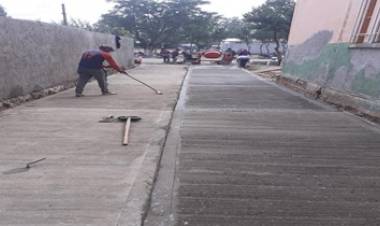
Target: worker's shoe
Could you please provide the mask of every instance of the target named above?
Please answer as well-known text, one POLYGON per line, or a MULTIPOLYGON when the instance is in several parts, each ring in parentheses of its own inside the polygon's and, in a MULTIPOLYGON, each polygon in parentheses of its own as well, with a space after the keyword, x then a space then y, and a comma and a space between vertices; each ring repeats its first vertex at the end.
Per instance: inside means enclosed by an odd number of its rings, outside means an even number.
POLYGON ((106 92, 103 92, 102 95, 115 95, 117 94, 109 91, 106 92))
POLYGON ((82 94, 76 94, 75 97, 84 97, 84 95, 82 94))

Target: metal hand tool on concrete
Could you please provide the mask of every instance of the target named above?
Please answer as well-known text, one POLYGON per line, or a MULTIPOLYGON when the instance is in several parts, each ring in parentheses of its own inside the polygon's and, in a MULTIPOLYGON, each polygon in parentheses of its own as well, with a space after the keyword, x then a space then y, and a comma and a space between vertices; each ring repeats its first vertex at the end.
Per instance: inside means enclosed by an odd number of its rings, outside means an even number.
POLYGON ((26 172, 30 169, 36 164, 47 159, 48 158, 41 158, 41 159, 27 163, 25 167, 12 169, 7 171, 3 172, 4 175, 8 175, 20 173, 26 172))
POLYGON ((48 158, 43 158, 41 159, 27 163, 25 168, 29 169, 30 168, 39 162, 46 160, 48 158))
POLYGON ((156 89, 149 85, 135 78, 129 74, 125 71, 124 71, 120 73, 124 74, 134 80, 140 83, 153 90, 158 95, 163 95, 163 94, 160 90, 156 89))
POLYGON ((113 116, 109 116, 104 118, 100 121, 98 121, 102 123, 119 122, 123 122, 125 123, 124 128, 124 132, 122 141, 122 145, 126 146, 129 142, 129 134, 131 123, 132 122, 136 122, 141 120, 142 118, 138 116, 120 116, 116 118, 113 116))

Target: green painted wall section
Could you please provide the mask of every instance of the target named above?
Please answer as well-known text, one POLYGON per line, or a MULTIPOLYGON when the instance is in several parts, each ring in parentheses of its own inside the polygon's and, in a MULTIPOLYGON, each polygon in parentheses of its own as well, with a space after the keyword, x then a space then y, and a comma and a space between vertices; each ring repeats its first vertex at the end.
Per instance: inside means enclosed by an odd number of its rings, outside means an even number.
MULTIPOLYGON (((344 92, 350 91, 354 93, 363 94, 371 98, 380 98, 380 63, 377 65, 353 65, 357 62, 365 62, 364 58, 366 57, 365 51, 369 51, 362 49, 351 49, 347 43, 343 43, 339 44, 328 44, 320 50, 318 55, 314 56, 308 56, 304 46, 301 51, 305 51, 305 55, 299 54, 300 50, 297 50, 297 46, 290 48, 288 56, 284 63, 283 70, 284 74, 287 76, 293 77, 316 83, 320 85, 340 89, 345 88, 344 92), (375 74, 366 74, 365 69, 367 67, 378 68, 375 74), (353 56, 352 51, 362 51, 364 54, 356 54, 355 59, 353 56), (292 55, 292 49, 298 51, 297 55, 292 55), (363 68, 360 70, 355 72, 355 68, 363 68), (338 76, 346 76, 346 78, 338 78, 338 76), (340 82, 345 84, 336 84, 340 82)), ((380 49, 378 56, 380 60, 380 49)))
POLYGON ((298 78, 312 80, 317 80, 321 75, 321 71, 328 73, 328 77, 332 78, 335 73, 340 67, 345 66, 350 66, 350 61, 348 45, 344 44, 329 44, 322 49, 319 55, 315 57, 309 56, 305 56, 304 59, 298 59, 297 62, 287 61, 283 68, 283 70, 285 73, 298 78), (303 60, 308 58, 312 58, 314 59, 303 60))
POLYGON ((364 70, 362 70, 356 75, 351 87, 352 87, 353 91, 360 93, 366 94, 375 97, 380 97, 380 72, 372 78, 370 79, 366 77, 364 70))

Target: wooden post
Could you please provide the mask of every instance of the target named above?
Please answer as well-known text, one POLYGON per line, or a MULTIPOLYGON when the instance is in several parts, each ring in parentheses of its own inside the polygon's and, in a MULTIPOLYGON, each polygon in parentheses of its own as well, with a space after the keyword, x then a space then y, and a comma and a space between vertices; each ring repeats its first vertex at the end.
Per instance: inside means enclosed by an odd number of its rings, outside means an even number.
POLYGON ((66 4, 62 3, 62 8, 63 22, 62 21, 63 25, 67 26, 68 25, 66 12, 65 5, 66 4))

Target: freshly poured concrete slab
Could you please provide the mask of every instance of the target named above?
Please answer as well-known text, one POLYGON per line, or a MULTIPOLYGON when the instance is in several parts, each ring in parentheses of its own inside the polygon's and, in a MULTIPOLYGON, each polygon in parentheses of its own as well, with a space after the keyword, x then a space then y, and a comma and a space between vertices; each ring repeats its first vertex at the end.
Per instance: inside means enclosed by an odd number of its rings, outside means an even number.
POLYGON ((262 80, 242 70, 231 67, 210 66, 208 67, 194 67, 190 73, 181 97, 182 105, 178 105, 164 153, 161 171, 153 195, 151 209, 145 222, 146 226, 241 226, 266 225, 380 225, 380 134, 378 126, 372 125, 356 117, 308 99, 262 80))
POLYGON ((176 103, 182 81, 186 72, 182 66, 143 65, 129 73, 163 91, 164 95, 159 96, 147 88, 120 74, 114 75, 109 79, 109 88, 118 95, 102 97, 95 81, 85 86, 84 98, 75 98, 72 89, 56 95, 32 102, 0 113, 0 225, 140 225, 144 211, 144 207, 149 198, 150 190, 160 157, 173 109, 176 103), (98 123, 102 118, 109 115, 139 115, 143 120, 132 124, 130 136, 130 143, 127 147, 120 145, 124 127, 123 123, 98 123), (42 158, 47 158, 29 169, 24 168, 28 162, 42 158))

